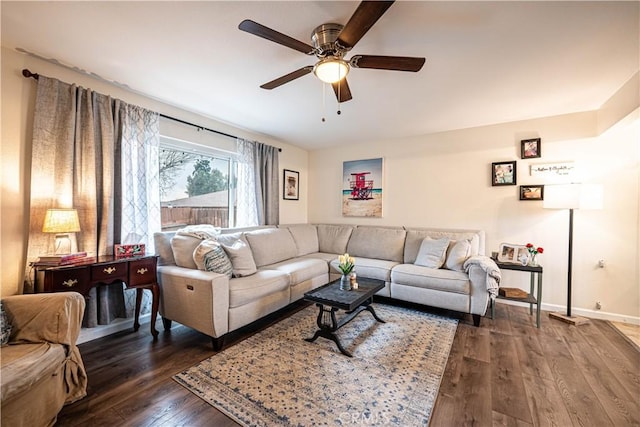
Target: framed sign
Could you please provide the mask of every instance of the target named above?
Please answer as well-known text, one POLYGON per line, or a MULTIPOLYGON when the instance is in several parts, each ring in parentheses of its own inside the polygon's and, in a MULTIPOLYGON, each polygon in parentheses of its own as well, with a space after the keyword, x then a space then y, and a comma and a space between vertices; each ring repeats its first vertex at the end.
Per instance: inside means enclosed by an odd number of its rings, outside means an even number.
POLYGON ((567 178, 572 176, 574 172, 575 166, 574 162, 563 162, 559 163, 536 164, 530 166, 530 176, 547 177, 563 177, 567 178))
POLYGON ((516 161, 510 161, 506 162, 496 162, 492 163, 492 186, 516 185, 516 161))
POLYGON ((115 244, 114 247, 114 254, 116 258, 125 258, 130 257, 145 256, 145 244, 115 244))
POLYGON ((521 159, 537 158, 541 157, 541 138, 536 138, 534 139, 521 140, 521 159))
POLYGON ((283 171, 283 200, 299 200, 299 172, 285 169, 283 171))

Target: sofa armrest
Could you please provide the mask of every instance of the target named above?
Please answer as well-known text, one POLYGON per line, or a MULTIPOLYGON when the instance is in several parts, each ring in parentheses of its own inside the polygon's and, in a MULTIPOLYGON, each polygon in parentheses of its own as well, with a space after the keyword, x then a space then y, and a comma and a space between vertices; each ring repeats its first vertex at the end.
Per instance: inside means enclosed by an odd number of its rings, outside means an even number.
POLYGON ((473 314, 484 316, 486 312, 490 298, 490 294, 487 288, 487 274, 479 265, 471 265, 468 271, 469 279, 471 284, 470 297, 470 313, 473 314))
POLYGON ((174 266, 159 266, 157 271, 159 284, 161 289, 160 296, 160 312, 163 317, 177 322, 215 338, 222 336, 228 332, 229 290, 229 279, 226 275, 205 271, 174 266))
POLYGON ((13 330, 10 339, 10 343, 28 343, 49 342, 62 344, 75 347, 80 331, 85 305, 85 298, 77 292, 61 292, 59 293, 51 293, 16 295, 3 298, 3 303, 13 330))

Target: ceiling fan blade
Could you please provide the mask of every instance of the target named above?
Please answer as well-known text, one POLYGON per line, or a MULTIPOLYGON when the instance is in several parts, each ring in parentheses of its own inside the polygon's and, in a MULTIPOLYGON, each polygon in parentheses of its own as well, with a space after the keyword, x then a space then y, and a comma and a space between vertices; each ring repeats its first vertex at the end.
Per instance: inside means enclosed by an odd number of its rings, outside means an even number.
POLYGON ((338 82, 332 84, 336 97, 340 103, 348 101, 352 99, 352 97, 349 86, 347 82, 346 78, 344 78, 338 82))
POLYGON ((242 21, 239 25, 238 29, 266 39, 282 45, 309 55, 314 54, 314 49, 312 46, 260 24, 248 19, 242 21))
POLYGON ((259 87, 270 90, 280 86, 305 75, 309 73, 313 70, 313 66, 307 66, 302 68, 264 84, 259 87))
POLYGON ((425 62, 425 58, 411 57, 387 56, 365 55, 354 55, 349 62, 350 66, 357 68, 363 68, 387 70, 406 71, 416 72, 420 71, 425 62))
POLYGON ((351 49, 377 21, 395 1, 362 1, 340 33, 336 43, 346 49, 351 49))

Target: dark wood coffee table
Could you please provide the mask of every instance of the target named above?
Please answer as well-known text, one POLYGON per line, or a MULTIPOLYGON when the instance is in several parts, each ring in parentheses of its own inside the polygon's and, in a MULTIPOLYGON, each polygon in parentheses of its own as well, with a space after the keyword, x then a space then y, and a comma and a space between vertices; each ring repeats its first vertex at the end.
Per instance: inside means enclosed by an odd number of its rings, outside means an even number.
POLYGON ((318 329, 312 338, 304 339, 309 342, 313 342, 320 336, 334 341, 341 352, 348 357, 353 356, 345 350, 335 332, 355 318, 361 311, 368 310, 378 322, 386 323, 378 317, 371 303, 376 292, 384 288, 385 282, 381 280, 358 277, 358 289, 340 290, 340 278, 305 294, 303 299, 314 302, 319 309, 317 320, 318 329), (345 310, 347 314, 338 321, 335 314, 339 310, 345 310))

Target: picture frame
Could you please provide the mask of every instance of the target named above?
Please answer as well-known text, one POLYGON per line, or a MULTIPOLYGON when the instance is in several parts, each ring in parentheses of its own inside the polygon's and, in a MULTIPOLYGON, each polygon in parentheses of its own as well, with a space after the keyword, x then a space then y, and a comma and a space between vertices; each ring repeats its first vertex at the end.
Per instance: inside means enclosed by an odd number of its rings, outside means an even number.
POLYGON ((342 215, 346 217, 368 217, 381 218, 383 211, 383 196, 384 158, 377 158, 347 161, 343 161, 342 187, 340 191, 342 199, 342 215))
POLYGON ((519 195, 520 193, 520 200, 525 201, 529 201, 544 200, 544 185, 521 185, 519 195))
POLYGON ((492 186, 516 185, 517 179, 517 161, 507 161, 505 162, 493 162, 492 165, 492 175, 491 173, 492 186))
POLYGON ((283 171, 283 200, 299 200, 299 172, 291 170, 285 169, 283 171))
POLYGON ((525 265, 527 265, 529 260, 530 255, 526 245, 513 244, 507 243, 501 243, 499 248, 497 262, 510 263, 515 263, 525 265))
POLYGON ((541 138, 535 138, 529 139, 521 140, 521 159, 540 158, 541 156, 541 138))
POLYGON ((145 255, 145 244, 114 244, 114 256, 117 258, 125 258, 143 256, 145 255))

